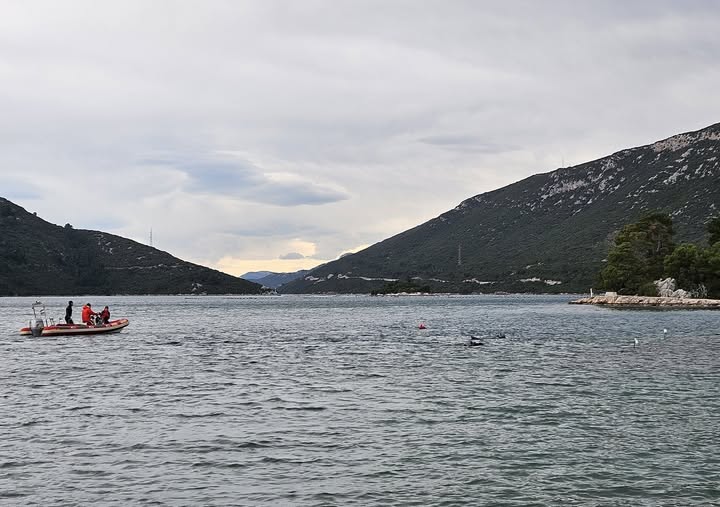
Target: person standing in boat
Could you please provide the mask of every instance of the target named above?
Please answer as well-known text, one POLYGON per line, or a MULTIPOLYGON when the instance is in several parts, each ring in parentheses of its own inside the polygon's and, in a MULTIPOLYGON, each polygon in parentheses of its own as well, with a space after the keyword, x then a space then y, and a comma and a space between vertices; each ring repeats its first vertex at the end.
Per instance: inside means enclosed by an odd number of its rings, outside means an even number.
POLYGON ((72 300, 68 302, 68 305, 66 309, 65 320, 66 324, 74 324, 72 317, 73 302, 72 300))
POLYGON ((87 303, 82 310, 82 322, 88 326, 93 325, 92 317, 97 315, 97 313, 93 312, 90 303, 87 303))
POLYGON ((102 311, 101 310, 100 317, 102 324, 106 324, 109 323, 110 318, 110 314, 109 307, 107 306, 106 305, 102 311))

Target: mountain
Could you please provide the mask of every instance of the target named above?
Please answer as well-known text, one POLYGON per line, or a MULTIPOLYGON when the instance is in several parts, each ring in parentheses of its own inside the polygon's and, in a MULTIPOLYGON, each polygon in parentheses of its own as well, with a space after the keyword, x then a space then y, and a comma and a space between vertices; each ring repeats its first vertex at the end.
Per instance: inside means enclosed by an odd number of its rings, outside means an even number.
POLYGON ((703 241, 706 221, 720 212, 720 123, 701 130, 677 135, 650 145, 624 150, 594 161, 533 176, 502 188, 467 199, 451 210, 423 224, 378 243, 362 251, 326 264, 282 288, 282 292, 367 292, 395 279, 410 279, 438 291, 487 292, 502 291, 525 292, 585 292, 597 284, 597 275, 614 237, 622 226, 636 220, 645 212, 658 210, 670 213, 673 219, 676 241, 703 241))
POLYGON ((276 274, 269 271, 257 271, 255 272, 249 272, 244 274, 240 276, 240 278, 251 281, 255 281, 270 275, 276 274))
MULTIPOLYGON (((290 282, 302 277, 307 274, 310 270, 300 270, 300 271, 288 273, 279 273, 267 272, 268 274, 254 280, 255 282, 260 284, 265 287, 276 289, 282 285, 290 282)), ((243 275, 244 278, 247 275, 243 275)))
POLYGON ((167 253, 128 239, 98 231, 77 230, 68 225, 62 227, 49 223, 6 199, 0 197, 0 295, 50 295, 99 294, 260 293, 260 285, 205 267, 180 260, 167 253))

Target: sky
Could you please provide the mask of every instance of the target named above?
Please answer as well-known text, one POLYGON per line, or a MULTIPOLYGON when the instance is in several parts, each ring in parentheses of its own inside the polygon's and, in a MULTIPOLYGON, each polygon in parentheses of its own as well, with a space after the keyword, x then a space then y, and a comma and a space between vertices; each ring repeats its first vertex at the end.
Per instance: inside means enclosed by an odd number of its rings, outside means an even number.
POLYGON ((289 272, 312 267, 366 247, 436 217, 469 197, 499 188, 529 176, 603 157, 612 153, 720 122, 720 1, 492 1, 431 0, 87 1, 0 1, 0 194, 52 223, 108 232, 150 244, 177 257, 236 275, 259 270, 289 272))

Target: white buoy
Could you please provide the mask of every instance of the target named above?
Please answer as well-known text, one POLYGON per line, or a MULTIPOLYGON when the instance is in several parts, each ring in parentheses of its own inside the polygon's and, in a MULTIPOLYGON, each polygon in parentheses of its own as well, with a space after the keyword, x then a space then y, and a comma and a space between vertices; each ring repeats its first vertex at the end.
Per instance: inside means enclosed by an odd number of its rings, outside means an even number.
POLYGON ((668 331, 665 327, 663 330, 663 336, 664 338, 667 337, 667 333, 668 331))
POLYGON ((634 348, 636 348, 639 344, 638 340, 635 336, 634 341, 634 348))

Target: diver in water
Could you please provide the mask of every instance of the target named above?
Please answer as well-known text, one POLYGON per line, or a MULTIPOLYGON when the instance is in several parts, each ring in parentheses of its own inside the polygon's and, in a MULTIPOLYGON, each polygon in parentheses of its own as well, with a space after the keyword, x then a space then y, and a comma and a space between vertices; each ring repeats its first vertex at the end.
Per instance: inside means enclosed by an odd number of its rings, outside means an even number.
POLYGON ((483 343, 480 337, 470 336, 469 343, 468 341, 468 346, 480 346, 484 345, 484 341, 483 343))

